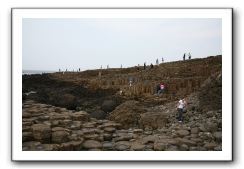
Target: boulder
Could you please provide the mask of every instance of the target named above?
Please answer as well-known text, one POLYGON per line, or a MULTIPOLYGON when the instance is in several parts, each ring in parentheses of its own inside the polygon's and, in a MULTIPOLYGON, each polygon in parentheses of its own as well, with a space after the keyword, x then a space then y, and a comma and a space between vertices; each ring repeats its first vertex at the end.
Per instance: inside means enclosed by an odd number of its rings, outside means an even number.
POLYGON ((179 130, 175 132, 177 133, 180 137, 182 137, 186 136, 190 134, 188 130, 179 130))
POLYGON ((131 146, 131 143, 128 141, 118 141, 120 142, 116 142, 115 145, 115 150, 122 151, 129 150, 131 146))
POLYGON ((102 146, 101 142, 93 140, 86 140, 83 144, 83 148, 88 149, 98 149, 102 148, 102 146))
POLYGON ((116 101, 112 100, 104 100, 101 107, 102 110, 107 113, 108 112, 110 112, 114 110, 117 105, 116 101))

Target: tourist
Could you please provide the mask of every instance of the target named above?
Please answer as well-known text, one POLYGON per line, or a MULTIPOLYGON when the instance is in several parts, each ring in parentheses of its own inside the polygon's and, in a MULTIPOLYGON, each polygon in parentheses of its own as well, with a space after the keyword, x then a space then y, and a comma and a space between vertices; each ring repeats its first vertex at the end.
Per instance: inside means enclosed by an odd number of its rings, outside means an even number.
POLYGON ((162 83, 160 83, 158 93, 157 92, 158 95, 164 92, 165 88, 165 85, 162 83))
POLYGON ((162 56, 162 64, 164 62, 164 58, 162 56))
POLYGON ((157 95, 160 89, 160 83, 156 85, 156 93, 157 95))
POLYGON ((189 61, 191 58, 191 56, 190 51, 188 55, 189 61))
POLYGON ((146 68, 146 62, 144 62, 144 71, 146 68))
POLYGON ((183 120, 183 113, 185 108, 186 110, 186 105, 187 105, 186 101, 183 97, 183 99, 180 99, 177 106, 178 114, 178 119, 177 117, 178 121, 179 122, 181 123, 183 120))
POLYGON ((156 64, 158 67, 159 63, 159 60, 157 58, 156 60, 156 64))
POLYGON ((152 69, 153 68, 153 64, 151 62, 150 68, 152 69))
POLYGON ((183 61, 185 61, 185 52, 183 56, 183 61))

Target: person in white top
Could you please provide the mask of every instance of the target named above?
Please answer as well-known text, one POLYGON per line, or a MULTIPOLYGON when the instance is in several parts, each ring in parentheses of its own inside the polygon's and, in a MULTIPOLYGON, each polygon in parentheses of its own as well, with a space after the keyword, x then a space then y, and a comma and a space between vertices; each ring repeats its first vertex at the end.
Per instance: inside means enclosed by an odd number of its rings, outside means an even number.
POLYGON ((180 100, 179 101, 177 106, 178 114, 178 118, 177 118, 179 122, 182 122, 183 120, 183 113, 184 107, 185 109, 187 104, 185 99, 184 98, 180 100))

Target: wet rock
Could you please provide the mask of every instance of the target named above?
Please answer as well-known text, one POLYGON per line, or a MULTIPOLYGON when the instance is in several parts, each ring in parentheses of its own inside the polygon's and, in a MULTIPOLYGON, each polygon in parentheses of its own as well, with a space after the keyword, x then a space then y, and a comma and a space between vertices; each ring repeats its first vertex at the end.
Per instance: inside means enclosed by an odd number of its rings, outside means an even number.
POLYGON ((33 136, 35 140, 40 141, 42 143, 50 143, 51 135, 51 129, 49 125, 41 124, 35 124, 33 125, 32 126, 33 136))

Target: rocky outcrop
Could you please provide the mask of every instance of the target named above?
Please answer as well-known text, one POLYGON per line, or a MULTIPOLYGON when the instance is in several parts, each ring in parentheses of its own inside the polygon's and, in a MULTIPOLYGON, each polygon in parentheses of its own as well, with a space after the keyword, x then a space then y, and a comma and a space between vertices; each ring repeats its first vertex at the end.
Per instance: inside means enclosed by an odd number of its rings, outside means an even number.
POLYGON ((115 110, 110 113, 108 119, 118 122, 125 128, 135 127, 138 126, 141 114, 146 112, 145 111, 147 110, 143 109, 143 106, 139 104, 139 102, 132 100, 131 101, 127 101, 117 107, 116 108, 115 110))
POLYGON ((29 94, 24 94, 22 117, 22 151, 96 151, 100 150, 105 151, 222 151, 222 111, 221 107, 222 89, 221 62, 221 56, 202 59, 196 59, 183 62, 175 62, 165 63, 150 69, 145 70, 132 68, 121 69, 93 70, 82 72, 67 72, 64 74, 58 73, 42 75, 23 76, 23 91, 29 94), (188 102, 187 110, 183 115, 183 122, 179 123, 177 119, 178 114, 176 107, 178 100, 184 96, 188 102), (164 93, 160 95, 155 94, 155 85, 161 81, 166 82, 166 89, 164 93), (132 79, 132 85, 128 85, 128 79, 132 79))

